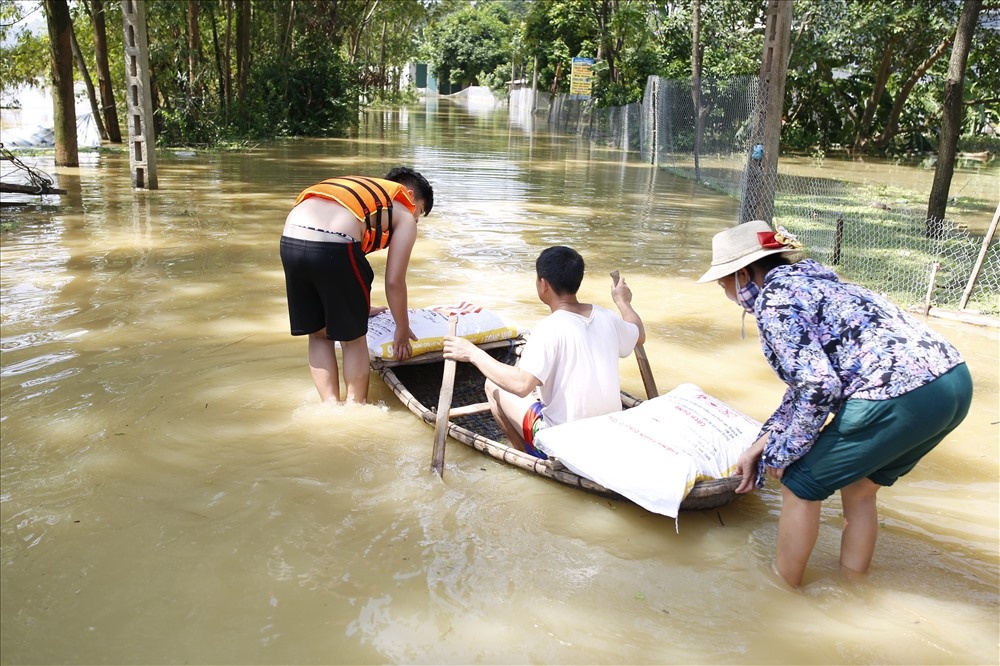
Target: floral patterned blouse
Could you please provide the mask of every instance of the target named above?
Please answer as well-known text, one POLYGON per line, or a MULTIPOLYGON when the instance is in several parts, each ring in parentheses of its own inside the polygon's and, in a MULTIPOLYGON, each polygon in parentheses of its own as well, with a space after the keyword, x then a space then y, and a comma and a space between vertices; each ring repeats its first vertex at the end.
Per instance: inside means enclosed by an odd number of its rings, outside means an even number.
POLYGON ((764 285, 756 301, 755 310, 763 351, 769 364, 788 386, 780 406, 763 425, 761 433, 770 432, 759 467, 757 485, 764 485, 764 465, 783 469, 808 453, 830 413, 836 413, 848 399, 882 400, 893 398, 927 384, 963 362, 961 355, 948 341, 887 300, 863 287, 840 281, 834 272, 811 259, 775 268, 765 276, 764 285))

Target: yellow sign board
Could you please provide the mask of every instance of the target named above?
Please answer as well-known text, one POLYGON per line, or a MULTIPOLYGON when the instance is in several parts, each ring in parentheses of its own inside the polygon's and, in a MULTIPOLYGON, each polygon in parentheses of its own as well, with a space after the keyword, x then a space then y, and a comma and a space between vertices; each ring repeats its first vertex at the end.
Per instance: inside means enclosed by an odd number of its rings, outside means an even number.
POLYGON ((570 86, 570 93, 573 95, 579 95, 585 97, 590 97, 592 90, 592 68, 594 64, 594 59, 574 57, 572 63, 570 86))

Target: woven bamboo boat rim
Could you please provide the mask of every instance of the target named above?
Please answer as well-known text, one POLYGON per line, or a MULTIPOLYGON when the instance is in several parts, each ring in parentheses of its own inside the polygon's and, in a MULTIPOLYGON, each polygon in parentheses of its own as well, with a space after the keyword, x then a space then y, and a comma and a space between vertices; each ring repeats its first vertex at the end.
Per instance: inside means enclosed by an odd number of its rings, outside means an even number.
MULTIPOLYGON (((448 423, 448 436, 495 459, 524 470, 597 495, 620 500, 631 501, 616 492, 570 470, 557 459, 542 460, 498 440, 485 436, 457 423, 454 417, 448 423)), ((431 352, 400 362, 392 360, 372 359, 371 365, 401 403, 431 427, 435 426, 436 412, 421 402, 397 375, 397 369, 443 362, 442 352, 431 352)), ((681 504, 680 510, 705 510, 725 505, 737 498, 735 490, 741 482, 741 476, 721 479, 703 479, 696 482, 681 504)), ((520 338, 514 340, 479 344, 480 349, 494 350, 518 349, 525 341, 520 338)), ((622 408, 630 408, 640 404, 642 400, 622 390, 622 408)), ((460 390, 456 379, 456 396, 460 390)), ((492 415, 487 411, 488 418, 492 420, 492 415)))

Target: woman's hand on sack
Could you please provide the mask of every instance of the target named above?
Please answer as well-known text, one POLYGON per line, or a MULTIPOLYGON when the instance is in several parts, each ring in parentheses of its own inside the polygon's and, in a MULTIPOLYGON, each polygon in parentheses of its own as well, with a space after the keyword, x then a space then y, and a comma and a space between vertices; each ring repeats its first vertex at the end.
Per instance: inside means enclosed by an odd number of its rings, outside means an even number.
POLYGON ((742 479, 735 492, 739 494, 747 493, 755 490, 758 467, 759 461, 762 455, 767 439, 767 433, 764 433, 758 440, 741 454, 738 459, 735 470, 734 475, 741 475, 742 479))

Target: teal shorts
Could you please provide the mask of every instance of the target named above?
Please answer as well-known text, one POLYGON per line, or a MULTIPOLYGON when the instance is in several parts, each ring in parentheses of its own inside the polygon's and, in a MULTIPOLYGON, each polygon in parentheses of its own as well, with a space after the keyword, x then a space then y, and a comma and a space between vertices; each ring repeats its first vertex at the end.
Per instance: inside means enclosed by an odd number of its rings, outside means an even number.
POLYGON ((891 486, 963 421, 969 410, 973 391, 971 376, 964 362, 924 386, 894 398, 879 401, 850 399, 821 433, 808 453, 785 470, 781 482, 799 498, 812 501, 824 500, 837 490, 865 477, 881 486, 891 486))

